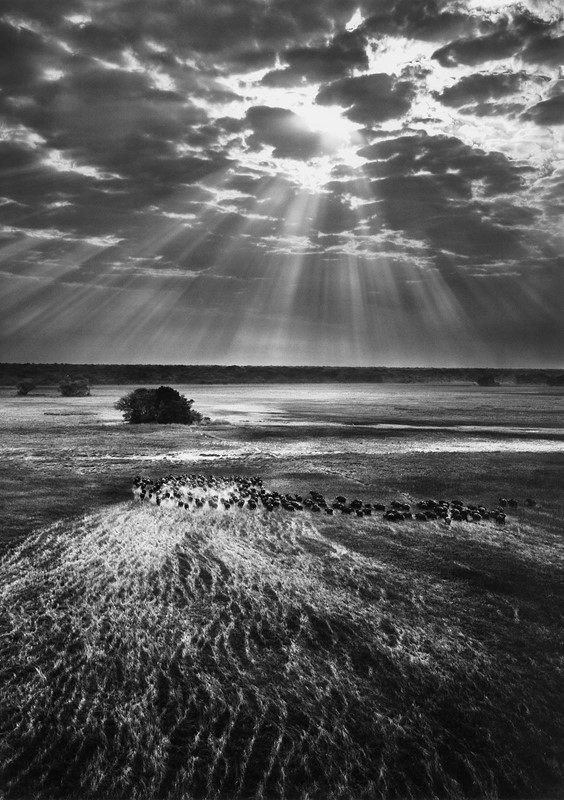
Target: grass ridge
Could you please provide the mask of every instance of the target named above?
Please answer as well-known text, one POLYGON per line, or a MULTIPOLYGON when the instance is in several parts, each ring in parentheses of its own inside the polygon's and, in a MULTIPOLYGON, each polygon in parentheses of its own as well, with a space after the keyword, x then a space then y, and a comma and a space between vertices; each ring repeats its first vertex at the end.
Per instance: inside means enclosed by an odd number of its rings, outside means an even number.
POLYGON ((0 565, 2 613, 0 644, 0 784, 4 798, 192 799, 355 800, 383 798, 516 798, 556 796, 564 776, 560 746, 564 738, 564 718, 560 709, 563 654, 561 581, 564 563, 559 537, 515 520, 499 531, 488 525, 461 525, 457 538, 433 522, 423 529, 408 523, 402 530, 371 518, 348 526, 305 518, 277 518, 267 514, 197 517, 131 502, 40 530, 6 553, 0 565), (508 559, 520 564, 522 578, 542 579, 543 591, 507 592, 493 581, 508 559))

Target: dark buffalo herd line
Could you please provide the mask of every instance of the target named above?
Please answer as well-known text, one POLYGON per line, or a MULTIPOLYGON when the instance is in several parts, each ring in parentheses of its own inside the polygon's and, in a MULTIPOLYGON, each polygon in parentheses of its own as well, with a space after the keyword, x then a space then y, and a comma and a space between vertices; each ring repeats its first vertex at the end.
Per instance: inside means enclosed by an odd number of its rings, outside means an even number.
MULTIPOLYGON (((317 491, 309 491, 307 496, 296 494, 285 494, 265 489, 261 478, 257 476, 251 477, 232 476, 225 478, 212 475, 185 474, 177 476, 168 475, 156 481, 139 476, 134 479, 133 491, 135 498, 163 507, 174 507, 194 512, 201 511, 226 511, 243 509, 253 511, 262 508, 268 512, 282 510, 293 513, 306 511, 330 515, 341 514, 356 517, 368 517, 380 511, 386 521, 397 522, 412 520, 427 521, 436 519, 450 525, 452 521, 473 522, 490 520, 503 525, 506 520, 506 508, 519 506, 518 500, 500 497, 496 508, 490 509, 483 505, 467 505, 460 500, 438 500, 430 499, 419 501, 413 511, 411 504, 395 499, 390 504, 365 502, 360 499, 350 499, 340 494, 330 501, 317 491)), ((536 501, 528 497, 523 503, 530 508, 536 506, 536 501)))

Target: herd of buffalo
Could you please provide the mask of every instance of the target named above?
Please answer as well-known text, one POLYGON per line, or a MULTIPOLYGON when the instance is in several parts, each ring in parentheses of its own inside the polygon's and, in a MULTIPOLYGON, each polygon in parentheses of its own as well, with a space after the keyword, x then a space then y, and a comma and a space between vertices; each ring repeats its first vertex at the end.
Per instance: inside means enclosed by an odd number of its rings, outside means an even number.
MULTIPOLYGON (((177 476, 169 475, 157 480, 135 476, 133 488, 134 497, 158 506, 178 508, 193 512, 204 511, 256 510, 263 509, 268 512, 283 511, 294 513, 299 512, 323 513, 329 515, 340 514, 355 517, 368 517, 380 512, 385 520, 393 522, 439 520, 448 525, 452 522, 475 522, 490 520, 498 524, 505 524, 507 507, 514 508, 520 503, 513 498, 500 497, 494 508, 489 508, 484 505, 465 504, 462 500, 427 499, 419 501, 414 508, 406 501, 394 500, 387 504, 379 502, 366 502, 358 498, 350 499, 340 494, 330 501, 313 489, 307 495, 282 493, 265 489, 261 478, 257 476, 250 477, 236 476, 223 477, 213 475, 183 474, 177 476)), ((530 508, 538 505, 534 499, 527 498, 523 503, 530 508)))

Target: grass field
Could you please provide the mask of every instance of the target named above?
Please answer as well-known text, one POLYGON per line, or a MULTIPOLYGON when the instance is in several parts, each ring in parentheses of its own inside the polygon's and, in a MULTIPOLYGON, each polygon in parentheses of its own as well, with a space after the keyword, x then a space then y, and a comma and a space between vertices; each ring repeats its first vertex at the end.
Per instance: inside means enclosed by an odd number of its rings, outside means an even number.
POLYGON ((0 638, 0 795, 4 798, 126 799, 337 798, 560 798, 564 787, 564 641, 562 452, 382 453, 382 438, 355 453, 320 446, 322 432, 213 425, 202 429, 127 428, 101 416, 102 404, 92 397, 89 403, 50 401, 7 412, 7 449, 0 471, 5 518, 9 520, 0 567, 2 607, 0 638), (379 515, 362 519, 241 512, 192 515, 129 500, 131 478, 136 472, 156 476, 194 468, 202 472, 259 474, 278 491, 314 490, 387 502, 442 495, 491 504, 500 495, 537 498, 538 506, 514 508, 502 528, 491 523, 386 523, 379 515), (295 437, 297 455, 275 444, 295 437))

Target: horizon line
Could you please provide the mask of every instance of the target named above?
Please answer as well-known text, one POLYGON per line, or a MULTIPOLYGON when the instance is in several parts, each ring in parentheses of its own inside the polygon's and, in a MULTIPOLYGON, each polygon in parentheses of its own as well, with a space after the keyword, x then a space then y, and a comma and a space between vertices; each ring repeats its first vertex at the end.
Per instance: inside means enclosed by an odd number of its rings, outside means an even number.
POLYGON ((327 364, 250 364, 234 363, 230 364, 204 363, 173 363, 137 362, 121 362, 117 363, 103 362, 45 362, 41 361, 27 362, 13 361, 15 362, 0 362, 0 367, 20 366, 95 367, 108 367, 112 368, 125 367, 183 368, 204 368, 227 369, 237 368, 254 369, 341 369, 372 370, 376 369, 387 370, 476 370, 501 371, 559 371, 564 370, 564 366, 556 367, 522 366, 499 366, 465 365, 452 366, 392 365, 349 365, 327 364))

